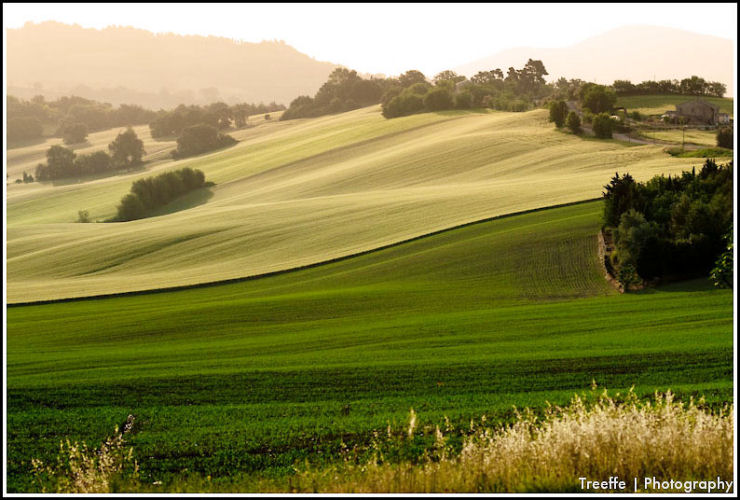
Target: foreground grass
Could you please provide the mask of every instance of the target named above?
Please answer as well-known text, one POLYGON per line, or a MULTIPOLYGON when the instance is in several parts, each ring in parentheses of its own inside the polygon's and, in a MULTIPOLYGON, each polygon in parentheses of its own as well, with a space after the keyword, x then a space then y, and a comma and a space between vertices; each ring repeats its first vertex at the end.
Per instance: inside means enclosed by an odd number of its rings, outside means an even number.
POLYGON ((434 436, 433 442, 425 445, 420 460, 394 462, 385 457, 399 454, 399 449, 412 448, 417 442, 416 416, 412 409, 406 436, 394 436, 389 427, 387 438, 373 443, 374 453, 370 461, 358 464, 348 453, 343 464, 323 469, 309 469, 292 478, 289 492, 351 492, 374 493, 425 492, 553 492, 596 491, 592 488, 582 488, 580 478, 599 482, 615 475, 629 485, 623 490, 613 486, 610 491, 651 491, 654 480, 713 480, 734 481, 733 462, 734 428, 732 406, 727 406, 713 414, 697 407, 692 400, 686 405, 675 402, 671 393, 656 396, 654 402, 641 402, 631 390, 621 402, 604 392, 596 402, 587 402, 576 396, 566 408, 548 407, 541 419, 528 409, 509 426, 490 428, 482 417, 480 425, 471 420, 459 450, 448 442, 455 434, 449 423, 443 433, 438 426, 425 432, 434 436))
POLYGON ((124 436, 130 432, 134 422, 134 417, 130 415, 122 429, 115 428, 113 436, 106 439, 98 449, 89 449, 86 443, 70 442, 69 439, 60 443, 59 450, 55 463, 45 463, 39 459, 32 459, 33 472, 40 491, 44 493, 107 493, 115 490, 122 476, 134 481, 138 478, 138 465, 133 456, 133 448, 124 446, 124 436))
MULTIPOLYGON (((407 428, 376 430, 368 447, 342 447, 335 462, 321 466, 297 466, 294 474, 278 479, 263 477, 259 474, 235 479, 228 483, 213 483, 210 477, 183 477, 168 487, 170 491, 226 491, 350 493, 463 493, 615 491, 620 492, 671 491, 707 492, 708 488, 724 493, 732 492, 731 486, 716 483, 717 479, 734 482, 733 459, 734 429, 732 404, 713 412, 706 408, 704 401, 683 403, 676 402, 672 393, 655 394, 653 399, 640 400, 633 391, 611 397, 605 391, 597 395, 594 387, 591 394, 576 395, 566 407, 548 406, 538 414, 530 409, 516 413, 510 425, 491 424, 484 416, 456 429, 448 418, 434 425, 419 427, 416 413, 411 408, 407 428), (625 482, 621 487, 616 482, 606 488, 589 486, 585 481, 603 481, 612 477, 625 482), (680 480, 680 485, 666 491, 655 483, 680 480)), ((105 442, 98 455, 88 452, 86 445, 62 446, 56 467, 36 467, 36 477, 45 490, 60 492, 158 491, 157 487, 139 481, 136 463, 123 446, 123 433, 105 442)))
POLYGON ((600 385, 625 392, 632 384, 640 398, 670 388, 685 402, 692 395, 705 394, 707 406, 716 409, 733 398, 732 290, 715 290, 707 280, 679 283, 635 294, 619 295, 604 282, 595 251, 601 203, 586 203, 475 224, 332 264, 243 283, 175 292, 12 308, 7 309, 7 368, 8 490, 35 491, 30 459, 53 462, 61 439, 99 443, 130 414, 137 418, 129 441, 140 464, 141 482, 159 491, 176 491, 185 480, 212 483, 211 489, 242 488, 251 477, 286 479, 306 460, 315 468, 334 463, 344 447, 369 447, 375 430, 404 424, 410 406, 418 412, 419 428, 441 422, 446 415, 456 429, 484 413, 495 423, 514 422, 513 405, 542 411, 546 400, 561 406, 594 379, 600 385))

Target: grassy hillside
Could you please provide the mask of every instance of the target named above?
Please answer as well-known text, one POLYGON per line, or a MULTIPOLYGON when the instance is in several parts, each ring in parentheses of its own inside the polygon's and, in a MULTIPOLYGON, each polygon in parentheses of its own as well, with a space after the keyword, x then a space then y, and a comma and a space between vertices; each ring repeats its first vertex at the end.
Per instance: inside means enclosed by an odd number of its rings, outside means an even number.
MULTIPOLYGON (((615 106, 623 106, 627 108, 628 112, 638 111, 642 114, 647 115, 653 115, 662 114, 666 111, 671 110, 676 110, 675 105, 688 101, 693 100, 694 96, 668 95, 641 95, 637 96, 627 96, 619 97, 615 106)), ((733 103, 733 98, 701 97, 701 99, 716 105, 720 107, 720 112, 727 113, 732 117, 734 112, 733 103)))
POLYGON ((656 146, 635 146, 612 141, 589 141, 555 131, 543 110, 521 113, 458 111, 428 113, 390 120, 383 119, 376 106, 338 115, 309 120, 270 122, 234 134, 241 142, 232 148, 186 160, 156 162, 147 171, 64 185, 40 184, 8 185, 8 301, 13 302, 81 296, 191 284, 245 276, 301 266, 367 250, 481 218, 600 196, 603 184, 616 171, 629 172, 640 181, 655 174, 677 172, 696 164, 696 160, 672 158, 656 146), (76 224, 78 210, 88 210, 93 220, 109 218, 134 180, 162 170, 184 166, 199 167, 216 186, 194 194, 163 211, 161 216, 120 224, 76 224))
POLYGON ((706 395, 710 404, 732 398, 732 291, 713 290, 706 280, 684 283, 637 294, 619 295, 604 282, 595 251, 601 204, 593 202, 499 219, 449 231, 335 263, 249 282, 176 292, 8 308, 8 487, 12 492, 32 487, 28 472, 31 457, 52 458, 62 436, 97 443, 133 413, 137 427, 130 438, 141 464, 144 484, 163 480, 160 488, 173 489, 187 467, 189 478, 211 476, 204 488, 228 489, 232 481, 245 481, 256 473, 278 476, 289 473, 293 464, 306 458, 318 463, 335 459, 342 446, 369 445, 373 429, 403 426, 411 406, 419 413, 420 427, 448 416, 461 428, 471 417, 486 414, 495 421, 512 418, 511 405, 542 407, 545 400, 561 404, 594 381, 615 390, 635 385, 639 395, 670 387, 684 397, 697 391, 706 395))

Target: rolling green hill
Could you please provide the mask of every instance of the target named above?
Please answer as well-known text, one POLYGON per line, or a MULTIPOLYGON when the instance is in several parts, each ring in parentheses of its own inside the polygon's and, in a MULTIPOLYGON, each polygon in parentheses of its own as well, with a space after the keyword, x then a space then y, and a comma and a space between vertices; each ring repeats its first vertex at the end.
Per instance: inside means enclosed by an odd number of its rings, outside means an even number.
POLYGON ((246 282, 173 292, 9 308, 7 312, 8 462, 10 492, 33 488, 28 472, 31 457, 51 459, 62 436, 97 443, 132 413, 137 419, 132 441, 145 484, 163 480, 162 488, 169 491, 187 477, 213 477, 207 488, 228 488, 232 481, 245 481, 255 474, 281 475, 289 473, 293 464, 307 458, 316 463, 334 460, 342 446, 368 445, 374 430, 404 423, 410 406, 418 412, 421 426, 449 416, 458 427, 484 413, 497 420, 512 418, 511 405, 543 407, 545 400, 561 404, 594 381, 615 391, 635 385, 639 395, 670 387, 681 396, 702 392, 710 404, 732 399, 732 291, 714 290, 706 280, 676 284, 636 294, 620 295, 605 283, 596 253, 596 234, 600 225, 600 202, 589 202, 473 224, 334 263, 246 282))
MULTIPOLYGON (((242 142, 231 148, 182 161, 154 161, 146 171, 69 183, 8 184, 7 217, 7 301, 16 302, 86 296, 202 283, 284 270, 357 253, 471 221, 518 211, 598 197, 606 180, 618 170, 643 181, 657 173, 675 173, 696 164, 696 160, 672 158, 655 145, 637 146, 611 141, 586 140, 554 130, 544 109, 521 114, 485 111, 427 113, 391 120, 382 119, 377 106, 311 120, 270 121, 232 134, 242 142), (92 221, 112 217, 119 201, 135 179, 184 166, 201 169, 216 186, 177 202, 156 217, 118 224, 75 224, 79 210, 88 210, 92 221)), ((14 149, 9 170, 37 161, 40 147, 14 149)), ((146 138, 149 154, 170 146, 146 138)), ((90 140, 103 146, 110 137, 103 133, 90 140)))

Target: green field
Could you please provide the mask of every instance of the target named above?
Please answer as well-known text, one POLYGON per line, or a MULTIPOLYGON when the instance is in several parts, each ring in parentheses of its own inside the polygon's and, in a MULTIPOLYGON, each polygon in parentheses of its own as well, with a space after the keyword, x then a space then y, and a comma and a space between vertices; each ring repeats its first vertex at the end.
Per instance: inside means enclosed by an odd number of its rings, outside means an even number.
POLYGON ((615 391, 635 385, 638 395, 671 388, 681 396, 703 393, 711 404, 733 399, 733 292, 714 289, 707 280, 680 283, 622 296, 606 284, 597 258, 595 237, 600 226, 600 202, 590 202, 478 223, 334 263, 247 282, 173 292, 9 308, 7 312, 8 490, 19 491, 34 488, 28 472, 30 458, 52 459, 62 438, 83 439, 94 446, 133 413, 137 423, 130 440, 142 469, 142 481, 163 492, 186 477, 210 476, 214 490, 259 474, 275 477, 290 473, 292 465, 307 458, 316 464, 336 459, 342 445, 368 445, 374 429, 403 425, 412 406, 424 424, 449 416, 458 426, 484 413, 496 421, 512 418, 512 405, 542 407, 546 400, 563 404, 594 381, 615 391))
MULTIPOLYGON (((675 105, 694 99, 694 96, 670 95, 639 95, 637 96, 622 96, 617 99, 616 106, 626 107, 629 113, 637 111, 644 115, 660 115, 669 110, 675 110, 675 105)), ((729 114, 731 118, 734 113, 734 102, 732 98, 702 97, 700 99, 719 106, 720 112, 729 114)))
MULTIPOLYGON (((356 253, 491 216, 598 197, 606 180, 616 171, 629 172, 639 181, 660 173, 676 173, 698 164, 695 159, 672 158, 655 145, 636 146, 613 141, 586 140, 556 131, 543 109, 524 113, 478 111, 426 113, 390 120, 383 119, 376 106, 315 119, 262 122, 232 134, 242 142, 230 148, 178 162, 161 158, 148 164, 146 170, 96 179, 54 183, 9 184, 7 191, 7 298, 10 303, 145 290, 230 279, 294 268, 356 253), (78 210, 88 210, 91 220, 105 220, 115 214, 117 204, 135 179, 186 166, 201 169, 215 186, 184 197, 153 218, 116 224, 76 224, 78 210)), ((23 166, 36 162, 43 149, 39 146, 13 149, 8 169, 20 175, 23 166)), ((141 130, 149 154, 163 154, 173 145, 152 140, 141 130)), ((90 138, 104 148, 115 131, 90 138)))

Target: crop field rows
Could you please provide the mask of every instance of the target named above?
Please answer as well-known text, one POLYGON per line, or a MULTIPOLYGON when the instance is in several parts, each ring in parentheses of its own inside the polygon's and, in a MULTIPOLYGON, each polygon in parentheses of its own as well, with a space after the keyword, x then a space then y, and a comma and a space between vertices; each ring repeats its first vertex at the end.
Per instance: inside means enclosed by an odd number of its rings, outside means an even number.
POLYGON ((61 186, 28 184, 8 186, 8 301, 15 302, 85 296, 210 282, 284 270, 354 254, 488 217, 598 197, 605 182, 615 171, 628 171, 640 181, 658 173, 675 173, 698 163, 695 159, 673 158, 656 146, 635 146, 612 141, 586 141, 554 131, 543 110, 521 113, 458 111, 422 114, 391 120, 381 118, 376 106, 334 116, 285 122, 268 122, 234 133, 242 142, 230 148, 187 160, 154 162, 148 170, 61 186), (92 220, 103 220, 115 214, 115 206, 134 180, 157 172, 185 166, 201 169, 216 186, 187 196, 147 219, 117 224, 75 224, 78 210, 88 210, 92 220))
POLYGON ((62 437, 98 443, 131 414, 137 419, 130 439, 147 485, 159 481, 164 492, 186 479, 211 477, 213 484, 226 485, 256 477, 285 477, 304 459, 319 464, 334 461, 343 446, 368 446, 375 432, 405 424, 410 406, 419 414, 420 425, 439 424, 446 415, 458 428, 485 413, 495 423, 514 418, 513 405, 542 409, 547 400, 560 405, 595 382, 613 391, 634 388, 642 396, 670 388, 683 398, 702 393, 711 407, 732 399, 732 291, 714 289, 707 280, 678 283, 635 294, 620 295, 604 282, 596 255, 595 234, 600 224, 600 202, 588 202, 474 224, 334 263, 247 282, 174 292, 8 308, 8 490, 28 489, 30 458, 52 459, 62 437))

